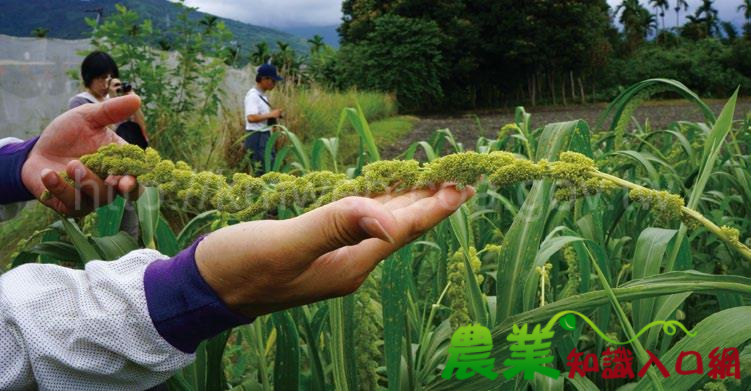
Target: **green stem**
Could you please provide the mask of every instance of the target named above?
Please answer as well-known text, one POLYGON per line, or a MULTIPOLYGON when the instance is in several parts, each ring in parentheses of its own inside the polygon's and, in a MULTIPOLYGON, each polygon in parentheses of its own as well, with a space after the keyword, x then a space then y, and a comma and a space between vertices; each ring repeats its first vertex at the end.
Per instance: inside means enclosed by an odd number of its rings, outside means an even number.
MULTIPOLYGON (((600 282, 623 327, 626 334, 630 340, 633 339, 631 343, 636 353, 638 360, 644 364, 649 362, 650 356, 637 338, 633 328, 611 287, 604 275, 597 262, 587 246, 585 245, 586 250, 600 282)), ((661 381, 652 367, 647 369, 647 374, 658 391, 664 391, 661 381)))

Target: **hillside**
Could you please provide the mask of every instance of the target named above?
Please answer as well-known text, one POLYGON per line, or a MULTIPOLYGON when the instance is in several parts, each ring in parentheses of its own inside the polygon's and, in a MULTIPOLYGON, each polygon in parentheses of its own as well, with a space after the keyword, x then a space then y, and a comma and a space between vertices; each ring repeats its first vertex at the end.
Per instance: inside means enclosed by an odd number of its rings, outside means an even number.
MULTIPOLYGON (((3 0, 0 4, 0 34, 15 36, 31 36, 34 29, 45 28, 49 30, 48 37, 54 38, 73 39, 88 38, 91 29, 86 25, 84 18, 89 17, 95 18, 97 14, 95 9, 103 8, 103 18, 115 13, 115 3, 120 3, 137 12, 140 16, 151 19, 156 30, 166 28, 178 15, 178 6, 166 0, 56 0, 36 1, 32 2, 20 0, 3 0)), ((220 18, 234 34, 234 38, 244 48, 249 48, 259 41, 267 41, 271 47, 275 47, 277 41, 286 41, 296 50, 307 53, 308 47, 304 39, 294 35, 269 28, 252 25, 229 19, 220 18)), ((200 12, 193 12, 190 17, 199 19, 207 14, 200 12)))

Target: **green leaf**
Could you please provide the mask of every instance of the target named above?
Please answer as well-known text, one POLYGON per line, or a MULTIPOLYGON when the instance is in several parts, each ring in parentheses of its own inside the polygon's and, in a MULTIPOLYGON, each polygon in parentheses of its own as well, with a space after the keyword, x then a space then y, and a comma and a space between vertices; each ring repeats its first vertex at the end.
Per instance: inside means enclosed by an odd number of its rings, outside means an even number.
POLYGON ((207 227, 219 216, 219 212, 215 210, 209 210, 196 216, 185 225, 177 237, 177 244, 179 249, 185 248, 207 227))
POLYGON ((138 249, 138 243, 133 237, 122 231, 114 235, 103 237, 93 237, 92 239, 101 251, 104 260, 115 260, 134 250, 138 249))
POLYGON ((81 263, 80 255, 74 246, 70 243, 58 241, 44 241, 44 240, 36 244, 27 252, 30 253, 42 256, 41 262, 46 263, 58 263, 61 261, 70 261, 78 263, 81 263))
POLYGON ((402 360, 402 352, 406 327, 407 300, 406 295, 408 288, 408 280, 411 272, 410 265, 410 246, 408 245, 399 250, 385 261, 383 266, 382 295, 383 318, 384 324, 384 349, 389 391, 400 390, 400 383, 402 360))
POLYGON ((180 249, 178 245, 177 239, 175 235, 164 218, 160 216, 158 222, 155 234, 155 239, 158 246, 158 250, 163 254, 170 256, 175 256, 180 249))
POLYGON ((469 226, 468 209, 466 205, 464 205, 451 215, 449 219, 452 230, 462 248, 465 274, 465 281, 469 290, 469 294, 471 314, 474 321, 485 326, 489 326, 486 303, 476 279, 470 263, 470 247, 475 242, 471 237, 471 227, 469 226))
POLYGON ((274 390, 296 390, 300 388, 300 348, 299 337, 295 323, 288 311, 277 312, 272 314, 274 325, 277 331, 276 352, 274 371, 274 390))
POLYGON ((625 129, 633 114, 640 104, 656 93, 667 91, 673 91, 678 93, 688 100, 696 105, 701 111, 708 123, 715 123, 715 116, 711 109, 696 94, 681 83, 675 80, 655 78, 636 83, 625 90, 609 104, 607 108, 600 116, 595 126, 595 129, 601 129, 604 122, 612 113, 613 116, 612 123, 609 129, 615 133, 615 138, 608 142, 608 150, 620 150, 625 129))
POLYGON ((157 187, 145 187, 144 191, 136 203, 139 222, 141 230, 141 238, 143 243, 147 248, 154 249, 157 247, 154 239, 160 215, 160 197, 157 187))
POLYGON ((119 230, 125 209, 125 199, 118 195, 110 204, 102 206, 96 210, 96 231, 98 237, 110 236, 116 234, 119 230))
MULTIPOLYGON (((365 117, 361 107, 357 104, 356 108, 348 108, 344 109, 344 112, 360 138, 361 145, 367 153, 371 162, 381 160, 380 155, 369 125, 365 117)), ((337 132, 337 138, 338 136, 338 130, 337 132)))
MULTIPOLYGON (((737 89, 723 108, 722 112, 713 126, 705 142, 700 173, 697 178, 692 188, 686 206, 690 209, 696 209, 711 175, 714 171, 714 167, 725 140, 727 136, 731 131, 737 98, 738 91, 737 89)), ((674 265, 678 255, 678 252, 685 237, 687 229, 684 223, 680 228, 675 241, 676 243, 666 260, 666 270, 673 270, 674 265)))
MULTIPOLYGON (((709 369, 709 355, 712 350, 719 347, 719 354, 725 348, 734 347, 739 348, 751 339, 751 306, 733 308, 715 313, 702 320, 690 331, 696 334, 694 338, 684 337, 667 352, 661 356, 660 360, 672 374, 677 362, 678 357, 681 352, 694 351, 701 355, 704 363, 705 374, 679 375, 674 375, 667 378, 662 378, 661 382, 664 389, 669 390, 685 390, 694 389, 694 385, 698 382, 704 380, 709 369)), ((650 383, 642 379, 637 383, 636 391, 645 391, 655 389, 650 383)), ((687 368, 696 368, 689 365, 694 360, 683 360, 687 368)))
POLYGON ((89 261, 94 260, 101 259, 101 255, 97 251, 87 239, 74 222, 70 221, 66 218, 62 217, 63 228, 66 234, 75 247, 77 252, 79 253, 82 264, 84 264, 89 261))
MULTIPOLYGON (((672 230, 657 228, 648 228, 643 230, 637 240, 632 263, 632 271, 634 280, 658 274, 660 270, 668 245, 676 234, 676 230, 672 230)), ((655 319, 653 317, 655 313, 655 299, 644 299, 633 302, 633 313, 634 325, 636 329, 640 329, 655 319)), ((645 346, 648 350, 654 346, 645 346)))

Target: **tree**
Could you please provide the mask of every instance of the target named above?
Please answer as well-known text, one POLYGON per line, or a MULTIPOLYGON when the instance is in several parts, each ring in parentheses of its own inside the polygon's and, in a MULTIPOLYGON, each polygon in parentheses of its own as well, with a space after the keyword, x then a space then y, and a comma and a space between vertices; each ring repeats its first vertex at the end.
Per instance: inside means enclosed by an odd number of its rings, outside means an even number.
POLYGON ((307 41, 311 46, 310 50, 311 54, 315 54, 318 53, 325 44, 323 37, 317 34, 312 37, 312 38, 307 40, 307 41))
POLYGON ((400 106, 409 110, 429 107, 440 101, 443 95, 443 90, 440 83, 445 68, 441 53, 440 30, 435 22, 388 14, 373 20, 373 31, 357 44, 344 44, 340 50, 341 71, 344 75, 346 86, 355 86, 359 88, 395 92, 400 106))
POLYGON ((38 28, 33 29, 31 33, 34 37, 39 38, 46 38, 49 32, 49 29, 40 27, 36 27, 38 28))
POLYGON ((649 33, 656 28, 656 20, 653 15, 636 0, 624 0, 615 10, 615 15, 620 14, 620 22, 624 28, 624 32, 629 50, 633 50, 644 42, 649 33))
POLYGON ((687 1, 685 0, 676 0, 674 10, 676 13, 676 23, 675 28, 677 29, 680 25, 680 20, 679 22, 681 7, 685 11, 687 11, 689 6, 687 1))
POLYGON ((200 20, 199 24, 203 26, 204 26, 205 30, 203 31, 207 34, 210 34, 214 29, 218 22, 218 17, 213 15, 206 15, 200 20))
POLYGON ((669 7, 669 5, 668 0, 650 0, 650 4, 654 7, 656 11, 656 15, 659 15, 661 19, 662 23, 662 27, 663 31, 666 27, 665 24, 664 15, 665 17, 665 12, 669 7))
POLYGON ((706 36, 712 36, 719 33, 719 26, 718 11, 713 6, 714 0, 703 0, 701 5, 696 11, 695 16, 700 18, 705 25, 706 31, 706 36))
POLYGON ((743 26, 744 34, 747 39, 751 40, 751 0, 744 0, 742 4, 737 7, 737 12, 743 12, 746 21, 743 26))
POLYGON ((268 45, 265 41, 261 41, 254 45, 254 51, 250 55, 250 61, 255 65, 260 65, 265 63, 271 57, 271 53, 268 45))

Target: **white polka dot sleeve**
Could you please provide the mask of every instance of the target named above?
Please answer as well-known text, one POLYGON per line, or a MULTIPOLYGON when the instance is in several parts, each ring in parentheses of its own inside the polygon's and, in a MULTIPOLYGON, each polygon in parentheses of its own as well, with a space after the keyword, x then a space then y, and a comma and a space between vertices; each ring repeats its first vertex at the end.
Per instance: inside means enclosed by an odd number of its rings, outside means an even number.
POLYGON ((30 264, 20 266, 0 276, 0 390, 12 389, 123 390, 145 389, 162 383, 176 371, 192 362, 194 355, 177 349, 159 334, 150 316, 144 288, 144 274, 148 265, 157 260, 168 258, 155 250, 136 250, 113 262, 93 261, 87 264, 85 270, 74 270, 52 265, 30 264))

